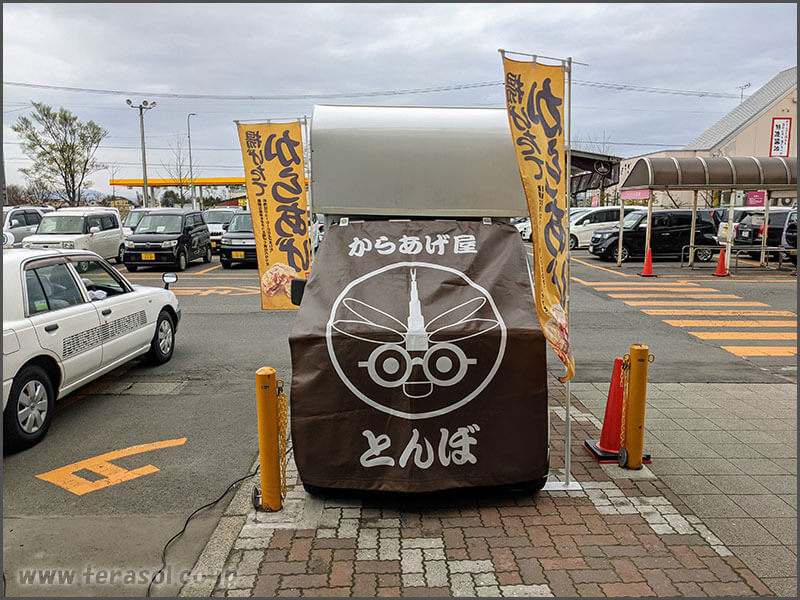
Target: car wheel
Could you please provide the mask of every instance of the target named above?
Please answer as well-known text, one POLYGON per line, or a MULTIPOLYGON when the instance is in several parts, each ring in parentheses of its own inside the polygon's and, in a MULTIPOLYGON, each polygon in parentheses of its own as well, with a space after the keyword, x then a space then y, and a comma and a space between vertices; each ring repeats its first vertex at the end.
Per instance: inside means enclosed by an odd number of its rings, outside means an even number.
POLYGON ((163 309, 159 314, 156 324, 156 328, 155 332, 148 355, 150 362, 154 364, 163 364, 167 362, 171 359, 174 349, 174 328, 172 320, 169 314, 163 309))
POLYGON ((37 365, 30 365, 19 372, 14 381, 4 413, 4 445, 11 450, 22 450, 37 444, 45 435, 51 423, 54 406, 55 396, 50 378, 44 369, 37 365))
POLYGON ((206 251, 203 257, 203 262, 206 263, 210 263, 212 259, 212 251, 210 245, 208 245, 206 249, 206 251))
POLYGON ((570 237, 570 242, 569 249, 571 250, 575 250, 577 249, 579 244, 578 239, 576 236, 572 235, 570 237))
POLYGON ((116 264, 123 264, 124 245, 120 245, 119 250, 118 248, 118 253, 115 260, 116 260, 116 264))
POLYGON ((127 270, 132 273, 137 271, 138 270, 138 266, 136 265, 125 265, 127 270))
POLYGON ((708 249, 696 249, 695 252, 695 257, 698 261, 703 262, 709 262, 713 257, 715 251, 708 249))
POLYGON ((621 254, 619 252, 619 247, 615 245, 611 253, 612 258, 615 262, 619 260, 622 262, 626 262, 630 257, 630 252, 628 247, 623 244, 621 254))
POLYGON ((221 260, 220 263, 223 269, 230 269, 232 265, 230 261, 221 260))
POLYGON ((178 256, 176 266, 176 270, 180 272, 185 270, 187 266, 188 261, 185 250, 180 250, 178 256))

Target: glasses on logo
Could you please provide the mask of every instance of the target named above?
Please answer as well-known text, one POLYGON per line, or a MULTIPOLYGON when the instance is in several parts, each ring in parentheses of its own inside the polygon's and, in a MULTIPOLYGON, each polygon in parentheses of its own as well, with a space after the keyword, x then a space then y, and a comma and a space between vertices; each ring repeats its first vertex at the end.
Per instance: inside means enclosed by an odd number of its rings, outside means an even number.
POLYGON ((383 387, 390 388, 399 387, 407 383, 432 383, 439 386, 453 386, 463 379, 469 365, 476 364, 477 360, 468 358, 462 349, 453 344, 444 342, 431 345, 422 356, 413 356, 403 347, 396 344, 384 344, 373 350, 367 361, 359 361, 358 365, 366 369, 373 382, 383 387), (427 381, 417 382, 409 382, 413 367, 418 365, 422 368, 427 381))

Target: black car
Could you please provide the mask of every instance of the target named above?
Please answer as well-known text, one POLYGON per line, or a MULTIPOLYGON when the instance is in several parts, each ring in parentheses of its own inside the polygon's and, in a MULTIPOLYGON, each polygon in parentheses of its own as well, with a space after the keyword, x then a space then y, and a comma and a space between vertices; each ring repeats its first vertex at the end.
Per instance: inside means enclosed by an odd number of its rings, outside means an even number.
POLYGON ((229 223, 223 225, 224 230, 220 240, 219 250, 220 254, 220 261, 223 268, 230 268, 233 262, 252 263, 257 263, 257 258, 254 233, 251 212, 236 212, 229 223))
MULTIPOLYGON (((783 233, 782 246, 786 248, 797 250, 797 211, 795 208, 789 216, 783 233)), ((793 253, 789 254, 789 258, 796 266, 797 262, 797 253, 793 253)))
MULTIPOLYGON (((756 246, 760 248, 762 244, 765 221, 765 216, 764 212, 748 214, 739 223, 735 231, 734 245, 738 247, 756 246)), ((785 225, 792 209, 771 207, 769 214, 769 222, 767 228, 766 246, 780 246, 785 225)), ((756 250, 748 253, 754 258, 760 258, 760 251, 756 250)), ((777 253, 770 253, 773 257, 777 253)))
POLYGON ((134 233, 126 237, 123 261, 128 271, 134 272, 141 266, 172 266, 178 271, 184 270, 190 261, 200 258, 207 264, 212 260, 212 253, 208 228, 204 221, 200 211, 188 209, 164 209, 146 213, 139 222, 134 233))
MULTIPOLYGON (((692 211, 687 209, 654 210, 652 217, 652 230, 650 244, 653 256, 680 257, 683 247, 690 243, 692 211)), ((622 262, 634 257, 643 257, 645 253, 645 245, 647 225, 647 211, 639 210, 626 215, 623 222, 623 243, 621 255, 622 262)), ((603 259, 616 261, 618 252, 619 227, 597 230, 590 241, 589 252, 603 259)), ((716 245, 713 223, 708 213, 698 212, 695 230, 695 246, 716 245)), ((708 249, 695 249, 695 258, 702 262, 710 261, 716 251, 708 249)))

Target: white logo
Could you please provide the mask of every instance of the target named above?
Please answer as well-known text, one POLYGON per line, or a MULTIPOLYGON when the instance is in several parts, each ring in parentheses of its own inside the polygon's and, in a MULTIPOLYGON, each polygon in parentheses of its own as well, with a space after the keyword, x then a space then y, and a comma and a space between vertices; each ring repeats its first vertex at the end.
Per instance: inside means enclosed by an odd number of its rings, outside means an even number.
POLYGON ((326 330, 329 355, 337 374, 350 391, 369 406, 388 414, 408 419, 423 419, 443 415, 466 404, 486 388, 498 370, 504 354, 507 334, 505 325, 490 294, 459 271, 445 266, 416 262, 399 262, 373 271, 348 284, 333 304, 326 330), (402 315, 394 315, 378 307, 387 305, 386 298, 408 300, 402 315), (429 313, 434 302, 440 306, 445 296, 450 307, 434 316, 429 313), (499 327, 500 336, 481 335, 499 327))

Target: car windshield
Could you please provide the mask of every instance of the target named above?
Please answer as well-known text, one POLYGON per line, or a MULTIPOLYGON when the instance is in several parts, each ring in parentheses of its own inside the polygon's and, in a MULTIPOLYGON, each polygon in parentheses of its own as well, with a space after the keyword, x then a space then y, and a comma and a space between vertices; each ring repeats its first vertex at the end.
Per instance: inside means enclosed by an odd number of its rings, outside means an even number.
POLYGON ((632 212, 624 216, 623 223, 623 228, 630 228, 634 227, 645 217, 646 213, 640 212, 632 212))
POLYGON ((136 234, 176 234, 181 233, 181 227, 182 217, 179 215, 169 215, 147 214, 142 217, 136 229, 136 234))
POLYGON ((228 229, 228 233, 248 232, 253 233, 253 227, 251 213, 240 213, 235 215, 234 215, 230 222, 228 229))
POLYGON ((230 222, 234 214, 234 211, 214 210, 209 210, 203 213, 204 219, 207 224, 225 224, 230 222))
POLYGON ((569 216, 570 222, 574 222, 575 221, 581 216, 588 212, 588 209, 574 209, 570 211, 569 216))
POLYGON ((36 232, 38 234, 80 234, 84 233, 84 216, 49 215, 43 217, 36 232))
POLYGON ((129 211, 123 221, 123 225, 130 228, 136 227, 144 215, 144 212, 140 211, 129 211))

